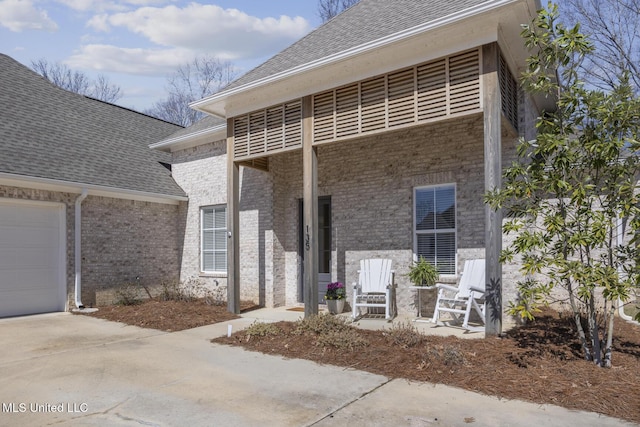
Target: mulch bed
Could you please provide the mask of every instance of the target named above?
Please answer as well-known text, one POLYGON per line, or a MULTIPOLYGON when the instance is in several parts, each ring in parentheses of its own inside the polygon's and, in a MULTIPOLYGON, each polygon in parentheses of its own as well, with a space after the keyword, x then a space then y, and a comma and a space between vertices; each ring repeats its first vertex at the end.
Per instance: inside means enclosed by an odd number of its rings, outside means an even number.
POLYGON ((275 336, 248 337, 241 331, 229 338, 223 337, 212 340, 218 343, 241 346, 248 350, 292 358, 299 358, 366 371, 388 377, 444 384, 507 399, 519 399, 542 404, 553 404, 572 409, 590 411, 640 423, 640 328, 617 319, 613 361, 614 367, 610 369, 600 368, 583 359, 574 337, 569 319, 549 311, 530 324, 510 332, 505 338, 485 339, 460 339, 453 337, 427 336, 420 345, 402 347, 393 343, 390 332, 358 330, 358 334, 369 342, 367 346, 352 350, 317 345, 317 336, 292 334, 295 324, 288 322, 276 323, 283 333, 275 336))
MULTIPOLYGON (((640 424, 640 327, 617 319, 614 342, 613 365, 611 369, 599 368, 583 359, 569 318, 547 310, 533 322, 510 331, 504 338, 480 339, 460 339, 453 337, 426 336, 418 345, 398 345, 391 330, 373 331, 356 329, 357 337, 365 339, 369 345, 352 350, 319 345, 317 336, 306 334, 292 334, 297 324, 290 322, 275 323, 283 332, 274 336, 248 338, 243 330, 229 337, 215 338, 213 342, 229 345, 241 346, 247 350, 293 358, 298 358, 376 373, 388 377, 445 384, 507 399, 519 399, 542 404, 553 404, 572 409, 596 412, 640 424)), ((201 301, 191 302, 161 301, 151 300, 138 305, 101 307, 99 311, 87 315, 132 325, 169 331, 177 331, 238 318, 224 307, 208 305, 201 301)), ((253 308, 253 303, 242 303, 243 311, 253 308)))
MULTIPOLYGON (((171 332, 189 329, 239 318, 240 317, 229 312, 226 306, 220 306, 210 305, 201 300, 187 302, 183 301, 172 301, 148 300, 139 304, 133 305, 115 305, 99 307, 97 311, 92 313, 84 312, 75 312, 75 313, 136 326, 171 332)), ((241 302, 241 311, 248 311, 256 306, 251 302, 241 302)))

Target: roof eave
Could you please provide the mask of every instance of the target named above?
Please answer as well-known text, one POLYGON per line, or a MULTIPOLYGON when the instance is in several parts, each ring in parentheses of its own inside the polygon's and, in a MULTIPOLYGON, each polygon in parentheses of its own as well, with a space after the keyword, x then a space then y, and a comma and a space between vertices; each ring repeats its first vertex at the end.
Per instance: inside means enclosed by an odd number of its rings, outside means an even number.
POLYGON ((408 29, 374 41, 357 46, 319 60, 313 61, 261 79, 227 90, 222 91, 192 103, 188 106, 194 109, 223 118, 226 117, 226 103, 229 98, 293 77, 361 55, 393 44, 408 39, 417 35, 438 29, 455 23, 464 19, 500 8, 512 3, 518 3, 527 0, 498 0, 484 3, 458 12, 408 29))
POLYGON ((58 192, 65 192, 74 194, 79 193, 84 189, 88 189, 88 194, 94 196, 100 196, 119 199, 132 200, 165 204, 177 204, 180 202, 188 201, 188 197, 184 196, 156 193, 91 184, 37 177, 8 173, 0 172, 0 185, 51 191, 58 192))
POLYGON ((168 139, 149 145, 149 148, 167 152, 172 152, 183 149, 189 148, 209 142, 219 140, 226 138, 226 125, 222 124, 209 128, 177 137, 168 139))

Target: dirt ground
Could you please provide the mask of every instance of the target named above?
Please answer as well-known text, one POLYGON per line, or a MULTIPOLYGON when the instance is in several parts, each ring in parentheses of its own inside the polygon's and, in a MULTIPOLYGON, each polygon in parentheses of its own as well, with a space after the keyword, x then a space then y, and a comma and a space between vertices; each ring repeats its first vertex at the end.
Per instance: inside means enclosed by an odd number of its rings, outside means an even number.
MULTIPOLYGON (((583 360, 569 318, 548 310, 534 322, 511 331, 503 338, 479 339, 460 339, 452 337, 423 336, 418 342, 407 339, 406 330, 369 331, 357 329, 349 337, 349 341, 363 344, 356 347, 328 345, 322 342, 319 335, 295 332, 297 324, 290 322, 275 323, 279 331, 276 335, 256 336, 240 331, 230 338, 222 337, 212 341, 223 344, 241 346, 248 350, 294 358, 299 358, 381 374, 388 377, 445 384, 507 399, 518 399, 544 404, 553 404, 573 409, 590 411, 640 423, 640 327, 616 319, 613 360, 614 367, 610 369, 599 368, 583 360)), ((104 307, 91 316, 145 327, 173 331, 229 320, 235 316, 227 312, 225 307, 213 307, 202 303, 166 302, 150 301, 140 305, 104 307)), ((244 309, 250 309, 251 304, 243 304, 244 309)))

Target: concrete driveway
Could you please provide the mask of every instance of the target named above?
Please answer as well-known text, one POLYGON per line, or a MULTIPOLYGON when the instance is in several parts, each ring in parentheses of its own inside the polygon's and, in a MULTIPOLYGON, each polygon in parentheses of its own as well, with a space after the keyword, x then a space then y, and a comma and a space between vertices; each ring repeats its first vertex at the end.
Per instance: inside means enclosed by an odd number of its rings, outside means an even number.
POLYGON ((0 356, 0 425, 6 426, 312 426, 348 425, 353 426, 514 426, 544 425, 548 427, 572 425, 591 426, 628 426, 632 424, 590 413, 568 411, 558 407, 500 400, 448 387, 390 379, 359 371, 321 365, 301 360, 288 360, 210 343, 211 338, 225 334, 229 323, 237 330, 252 323, 254 319, 250 317, 181 332, 167 333, 63 313, 0 320, 1 351, 0 356))

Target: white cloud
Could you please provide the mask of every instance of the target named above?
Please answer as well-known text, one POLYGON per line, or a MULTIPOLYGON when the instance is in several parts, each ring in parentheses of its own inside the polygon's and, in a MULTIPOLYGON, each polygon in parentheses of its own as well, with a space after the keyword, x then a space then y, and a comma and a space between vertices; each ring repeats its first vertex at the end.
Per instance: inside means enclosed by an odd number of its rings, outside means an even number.
POLYGON ((36 8, 32 1, 28 0, 4 0, 0 2, 0 24, 12 31, 16 32, 20 32, 24 30, 43 30, 52 32, 57 30, 58 26, 54 21, 50 19, 46 11, 41 9, 36 8))
POLYGON ((109 15, 105 14, 98 14, 100 15, 95 15, 87 22, 86 26, 100 32, 107 32, 111 29, 108 23, 109 15))
POLYGON ((108 26, 125 28, 146 38, 157 45, 172 48, 189 49, 199 53, 211 54, 224 59, 243 59, 261 57, 267 52, 277 51, 306 34, 310 29, 310 24, 306 19, 299 17, 280 16, 279 18, 257 18, 235 9, 224 9, 218 6, 191 3, 183 8, 168 6, 163 8, 143 7, 131 12, 113 14, 106 18, 102 16, 92 19, 88 25, 98 31, 106 31, 108 26))
POLYGON ((113 72, 137 75, 155 76, 165 76, 174 71, 179 66, 192 60, 194 55, 191 51, 183 49, 158 49, 124 48, 110 45, 98 44, 84 45, 80 50, 64 62, 72 69, 90 69, 105 73, 113 72))
POLYGON ((140 0, 108 1, 82 0, 55 0, 59 3, 64 5, 72 10, 85 12, 88 11, 94 12, 115 11, 124 11, 129 10, 133 7, 147 6, 152 5, 160 5, 176 1, 174 0, 140 0))

